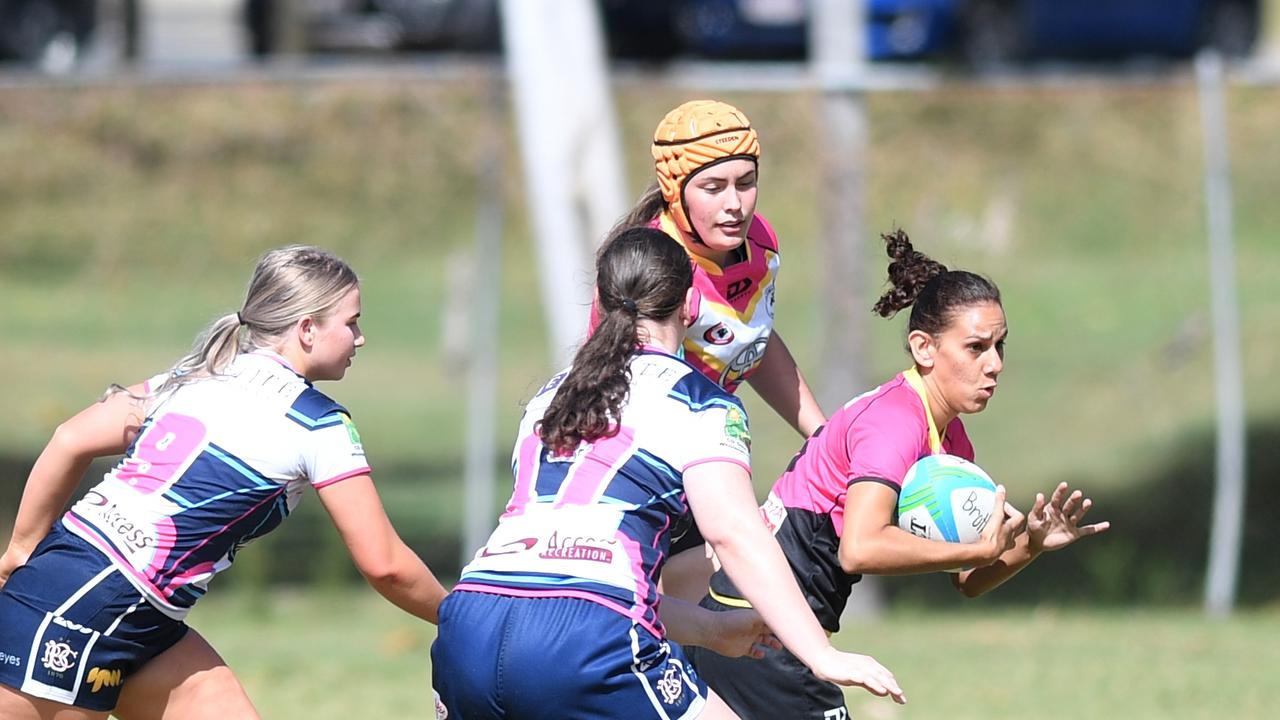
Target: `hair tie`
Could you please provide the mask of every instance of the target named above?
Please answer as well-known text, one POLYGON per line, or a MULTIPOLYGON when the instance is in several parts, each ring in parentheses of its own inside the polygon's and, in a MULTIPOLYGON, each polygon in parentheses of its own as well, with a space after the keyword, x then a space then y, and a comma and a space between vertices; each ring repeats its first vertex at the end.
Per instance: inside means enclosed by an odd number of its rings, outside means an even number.
POLYGON ((638 307, 635 301, 630 298, 624 298, 621 302, 622 309, 626 312, 633 315, 638 315, 638 307))
POLYGON ((242 327, 245 323, 241 314, 238 310, 235 314, 236 316, 237 324, 242 327))

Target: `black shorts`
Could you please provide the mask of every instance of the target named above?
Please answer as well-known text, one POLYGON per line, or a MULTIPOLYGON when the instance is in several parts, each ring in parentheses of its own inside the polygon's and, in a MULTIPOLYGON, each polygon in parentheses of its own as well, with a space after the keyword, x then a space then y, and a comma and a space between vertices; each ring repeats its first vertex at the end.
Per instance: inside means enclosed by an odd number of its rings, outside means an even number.
MULTIPOLYGON (((788 650, 767 650, 763 659, 727 658, 701 647, 686 647, 686 652, 700 677, 744 720, 772 720, 776 718, 803 720, 846 720, 848 715, 843 692, 839 686, 819 679, 788 650)), ((699 605, 717 611, 734 609, 707 596, 699 605)))

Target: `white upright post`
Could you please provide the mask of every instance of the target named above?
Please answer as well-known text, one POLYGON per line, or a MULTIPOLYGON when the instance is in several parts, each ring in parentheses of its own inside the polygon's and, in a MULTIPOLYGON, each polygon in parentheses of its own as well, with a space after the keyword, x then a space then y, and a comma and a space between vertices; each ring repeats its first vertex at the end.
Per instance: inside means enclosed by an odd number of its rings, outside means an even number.
MULTIPOLYGON (((483 155, 479 184, 480 200, 477 206, 474 255, 470 264, 470 293, 467 341, 470 351, 467 356, 467 434, 464 464, 464 516, 461 559, 464 566, 484 543, 495 525, 494 510, 494 463, 498 450, 495 439, 497 406, 499 338, 499 294, 489 281, 501 276, 503 217, 503 170, 508 165, 504 160, 507 142, 495 138, 483 155)), ((493 128, 501 128, 503 115, 495 96, 493 128)))
MULTIPOLYGON (((809 28, 811 66, 822 92, 819 134, 822 144, 821 238, 818 244, 823 269, 819 327, 837 329, 823 334, 818 397, 825 411, 831 413, 862 388, 865 381, 865 366, 868 310, 864 267, 866 158, 868 150, 866 101, 863 85, 866 76, 865 9, 863 0, 812 0, 809 28)), ((880 615, 884 608, 883 589, 878 578, 867 576, 857 586, 846 609, 846 617, 868 618, 880 615)))
POLYGON ((601 23, 591 0, 502 0, 503 30, 508 75, 511 81, 528 204, 535 235, 542 298, 550 332, 552 357, 556 367, 567 362, 584 333, 591 294, 591 251, 595 241, 625 209, 625 203, 615 117, 609 97, 601 23))
POLYGON ((1233 219, 1223 61, 1215 51, 1207 51, 1195 59, 1203 137, 1205 197, 1209 253, 1212 328, 1217 415, 1216 450, 1216 476, 1212 522, 1204 592, 1205 611, 1214 618, 1230 615, 1235 603, 1246 486, 1245 409, 1236 284, 1233 219))

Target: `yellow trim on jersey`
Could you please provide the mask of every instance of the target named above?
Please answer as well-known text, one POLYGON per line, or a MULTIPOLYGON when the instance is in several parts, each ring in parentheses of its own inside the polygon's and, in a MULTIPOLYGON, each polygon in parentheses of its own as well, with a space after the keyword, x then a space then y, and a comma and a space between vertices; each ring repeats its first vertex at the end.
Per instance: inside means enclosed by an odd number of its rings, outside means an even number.
POLYGON ((902 372, 904 377, 907 382, 919 396, 923 404, 928 425, 930 450, 932 454, 939 454, 942 449, 942 441, 945 434, 945 427, 943 433, 938 432, 931 410, 926 387, 917 369, 914 366, 902 372))
POLYGON ((722 595, 709 587, 708 592, 711 598, 724 605, 733 607, 750 609, 752 606, 749 601, 741 598, 736 598, 722 595))
MULTIPOLYGON (((711 598, 722 604, 736 608, 751 609, 753 606, 745 599, 730 597, 719 594, 714 589, 708 588, 708 593, 711 598)), ((824 628, 824 632, 828 637, 832 636, 832 633, 824 628)))

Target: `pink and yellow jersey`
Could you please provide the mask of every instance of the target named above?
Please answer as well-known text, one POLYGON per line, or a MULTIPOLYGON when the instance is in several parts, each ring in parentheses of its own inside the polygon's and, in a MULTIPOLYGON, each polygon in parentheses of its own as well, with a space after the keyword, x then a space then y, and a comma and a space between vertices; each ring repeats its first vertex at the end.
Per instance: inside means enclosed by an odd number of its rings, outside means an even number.
MULTIPOLYGON (((691 252, 690 257, 695 262, 694 285, 702 294, 699 315, 686 333, 684 344, 685 357, 694 367, 732 393, 760 364, 774 324, 775 283, 780 264, 777 238, 771 226, 757 213, 753 218, 744 246, 745 260, 724 268, 691 252)), ((652 223, 688 248, 683 236, 669 215, 665 213, 652 223)))
POLYGON ((654 348, 645 348, 632 358, 629 396, 620 413, 618 434, 581 445, 571 456, 552 455, 534 430, 569 370, 554 376, 527 405, 512 458, 514 491, 494 533, 463 570, 456 589, 526 597, 572 597, 594 602, 626 616, 659 638, 665 636, 657 615, 659 574, 668 555, 672 525, 688 513, 683 482, 683 472, 696 465, 712 462, 731 462, 749 469, 749 431, 742 403, 679 358, 654 348))
MULTIPOLYGON (((746 259, 725 268, 689 252, 694 268, 693 284, 701 294, 699 314, 687 331, 682 350, 684 359, 704 375, 732 393, 758 367, 773 328, 775 283, 780 263, 777 238, 771 227, 760 215, 755 214, 744 247, 746 259)), ((652 222, 651 226, 662 230, 685 247, 682 234, 669 215, 664 213, 652 222)), ((598 325, 598 308, 593 304, 591 310, 590 331, 598 325)))
MULTIPOLYGON (((940 434, 934 426, 923 384, 914 367, 875 389, 851 400, 806 441, 774 486, 760 512, 781 545, 810 604, 824 628, 834 633, 852 587, 862 576, 845 574, 838 555, 848 488, 855 482, 879 482, 899 492, 908 469, 920 458, 941 452, 974 460, 974 451, 959 417, 953 420, 940 434)), ((732 605, 742 605, 741 595, 721 571, 713 576, 711 586, 713 596, 732 605)))
MULTIPOLYGON (((288 367, 282 357, 265 351, 238 355, 221 376, 191 381, 152 399, 146 420, 122 460, 63 516, 63 525, 105 554, 158 610, 179 621, 205 592, 211 577, 230 566, 240 546, 274 529, 296 505, 307 485, 320 487, 370 472, 357 432, 346 410, 288 367)), ((166 380, 162 374, 148 381, 149 390, 166 380)))

